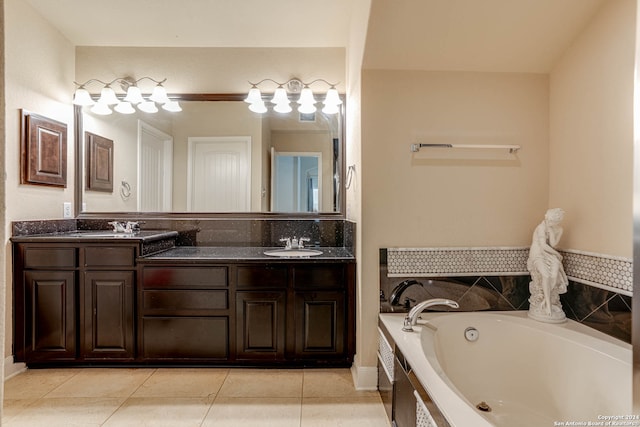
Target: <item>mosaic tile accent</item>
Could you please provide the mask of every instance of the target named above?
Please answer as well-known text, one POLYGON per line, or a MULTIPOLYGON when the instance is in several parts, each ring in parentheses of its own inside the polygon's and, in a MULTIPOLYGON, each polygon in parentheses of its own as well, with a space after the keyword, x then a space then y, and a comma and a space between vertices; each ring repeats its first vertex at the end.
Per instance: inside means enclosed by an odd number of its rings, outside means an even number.
POLYGON ((378 353, 380 361, 390 382, 394 382, 394 355, 393 350, 383 333, 379 328, 378 331, 378 353))
POLYGON ((416 427, 439 427, 436 423, 431 414, 417 392, 415 390, 414 393, 416 400, 416 427))
POLYGON ((528 247, 524 248, 387 248, 388 277, 410 276, 415 277, 434 277, 476 275, 523 275, 528 274, 526 266, 529 251, 528 247))
MULTIPOLYGON (((525 275, 529 274, 526 266, 529 248, 514 247, 509 248, 387 248, 388 277, 426 277, 471 276, 484 275, 488 276, 525 275)), ((562 250, 563 264, 568 278, 577 282, 621 293, 631 297, 633 289, 633 264, 631 259, 572 250, 562 250)))
POLYGON ((567 276, 577 282, 606 289, 610 289, 625 295, 632 296, 633 286, 633 264, 631 259, 571 250, 561 251, 564 258, 563 263, 567 276))

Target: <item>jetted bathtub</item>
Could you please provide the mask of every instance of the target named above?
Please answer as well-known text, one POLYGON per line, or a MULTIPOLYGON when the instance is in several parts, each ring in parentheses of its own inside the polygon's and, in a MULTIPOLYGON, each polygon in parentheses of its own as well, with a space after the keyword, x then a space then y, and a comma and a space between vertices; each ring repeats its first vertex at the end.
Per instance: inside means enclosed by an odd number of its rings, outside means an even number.
POLYGON ((404 316, 400 314, 380 314, 380 319, 414 371, 418 379, 450 424, 455 427, 470 427, 499 426, 538 427, 568 425, 607 425, 606 421, 630 419, 632 404, 632 353, 630 345, 573 321, 560 324, 548 324, 529 319, 524 311, 511 312, 423 313, 414 332, 401 331, 404 316))

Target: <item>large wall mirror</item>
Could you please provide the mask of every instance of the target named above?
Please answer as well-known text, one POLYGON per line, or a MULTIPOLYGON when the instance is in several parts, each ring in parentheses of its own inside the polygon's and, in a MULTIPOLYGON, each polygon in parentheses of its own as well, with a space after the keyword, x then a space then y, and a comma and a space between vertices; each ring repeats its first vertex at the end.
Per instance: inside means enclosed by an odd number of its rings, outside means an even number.
POLYGON ((231 214, 342 215, 344 203, 341 188, 344 168, 343 113, 326 114, 319 110, 312 114, 301 114, 295 111, 285 114, 269 111, 262 115, 250 111, 241 94, 223 95, 205 95, 188 94, 174 96, 180 103, 182 112, 159 111, 153 114, 138 111, 132 114, 96 115, 87 107, 76 107, 76 145, 77 149, 76 206, 82 215, 113 213, 177 214, 199 216, 210 214, 231 214))

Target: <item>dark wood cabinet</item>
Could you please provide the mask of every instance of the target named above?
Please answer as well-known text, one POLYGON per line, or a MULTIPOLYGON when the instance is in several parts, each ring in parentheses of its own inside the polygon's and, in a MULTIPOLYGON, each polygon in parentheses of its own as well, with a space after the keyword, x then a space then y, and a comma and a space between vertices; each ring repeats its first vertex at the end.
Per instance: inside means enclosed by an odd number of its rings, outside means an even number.
POLYGON ((204 258, 139 257, 143 250, 141 241, 114 239, 99 242, 67 239, 61 242, 23 241, 13 244, 14 275, 14 353, 16 362, 25 362, 29 366, 92 365, 109 364, 174 364, 261 366, 349 366, 353 360, 355 345, 355 263, 354 259, 294 260, 272 260, 216 261, 204 258))
POLYGON ((145 362, 154 361, 162 362, 171 361, 226 361, 230 353, 230 315, 228 273, 228 266, 145 266, 141 271, 141 282, 139 288, 139 313, 138 336, 139 358, 145 362))
POLYGON ((310 262, 306 260, 218 264, 205 261, 177 260, 165 260, 158 262, 151 260, 141 260, 139 349, 143 361, 165 360, 241 365, 318 366, 347 366, 353 361, 355 338, 354 330, 355 318, 354 312, 355 262, 310 262), (208 321, 207 330, 216 332, 208 335, 200 328, 208 321))
POLYGON ((84 273, 83 287, 84 299, 82 306, 84 313, 82 327, 84 343, 80 357, 87 360, 102 360, 127 359, 132 360, 134 356, 134 316, 133 309, 134 287, 134 271, 89 271, 84 273))
POLYGON ((138 251, 138 244, 134 243, 108 245, 59 243, 22 243, 14 245, 14 359, 32 365, 37 364, 94 361, 131 361, 135 358, 134 323, 135 258, 138 251))
POLYGON ((284 360, 285 352, 285 333, 286 293, 282 291, 265 292, 255 291, 241 291, 236 293, 236 358, 241 359, 284 360))
POLYGON ((25 360, 34 361, 59 360, 74 360, 76 356, 77 343, 76 334, 77 327, 75 306, 76 288, 75 271, 52 271, 44 270, 42 271, 24 271, 24 317, 23 322, 24 330, 21 336, 24 341, 24 348, 20 350, 25 360))
POLYGON ((347 335, 345 329, 346 322, 345 297, 343 292, 311 291, 295 292, 295 318, 293 323, 295 330, 295 356, 302 358, 316 358, 339 357, 345 354, 345 339, 347 335))

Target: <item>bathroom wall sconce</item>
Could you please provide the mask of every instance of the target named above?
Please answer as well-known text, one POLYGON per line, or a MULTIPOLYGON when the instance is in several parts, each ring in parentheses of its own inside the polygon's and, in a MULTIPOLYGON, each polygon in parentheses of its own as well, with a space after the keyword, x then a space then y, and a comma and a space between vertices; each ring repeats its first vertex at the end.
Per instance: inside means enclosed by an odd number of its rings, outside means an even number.
POLYGON ((159 111, 156 104, 161 104, 161 108, 170 112, 178 112, 182 110, 178 102, 170 99, 163 85, 166 79, 159 81, 149 77, 145 77, 135 80, 129 77, 118 77, 107 83, 97 79, 91 79, 86 82, 81 84, 73 82, 78 86, 74 93, 73 104, 83 106, 92 106, 91 111, 96 114, 103 115, 107 115, 112 114, 113 110, 122 114, 133 114, 137 110, 132 106, 136 105, 139 110, 148 113, 155 113, 159 111), (141 90, 137 84, 144 80, 150 80, 155 83, 151 95, 144 97, 141 90), (98 83, 103 86, 99 97, 96 102, 86 87, 94 83, 98 83), (117 84, 125 94, 119 96, 111 86, 117 84))
POLYGON ((292 112, 291 101, 289 94, 299 95, 296 101, 298 105, 297 109, 300 113, 307 114, 313 113, 317 110, 316 103, 321 102, 316 99, 310 86, 318 82, 322 82, 329 87, 324 98, 322 111, 326 114, 335 114, 339 112, 339 105, 343 103, 334 84, 330 83, 323 79, 317 79, 307 83, 303 82, 295 77, 283 83, 270 79, 264 79, 256 83, 248 82, 252 86, 247 96, 244 101, 250 104, 249 109, 254 112, 259 113, 263 113, 267 112, 267 107, 260 90, 258 86, 267 81, 278 85, 272 97, 269 101, 274 105, 273 110, 280 113, 287 113, 292 112))

